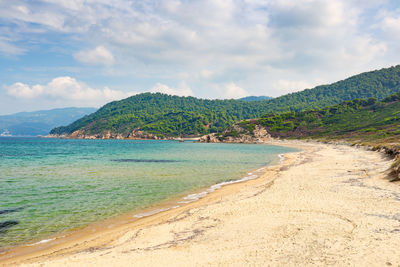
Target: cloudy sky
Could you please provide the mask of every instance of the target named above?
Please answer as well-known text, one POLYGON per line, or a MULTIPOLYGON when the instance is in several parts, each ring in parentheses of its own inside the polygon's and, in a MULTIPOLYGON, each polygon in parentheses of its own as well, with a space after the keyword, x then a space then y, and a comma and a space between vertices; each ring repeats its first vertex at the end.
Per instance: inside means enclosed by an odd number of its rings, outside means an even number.
POLYGON ((337 81, 357 73, 400 64, 400 4, 398 0, 325 0, 159 0, 0 0, 0 114, 70 106, 97 106, 141 92, 161 92, 179 95, 190 95, 203 98, 236 98, 248 95, 263 95, 276 96, 326 83, 337 81))

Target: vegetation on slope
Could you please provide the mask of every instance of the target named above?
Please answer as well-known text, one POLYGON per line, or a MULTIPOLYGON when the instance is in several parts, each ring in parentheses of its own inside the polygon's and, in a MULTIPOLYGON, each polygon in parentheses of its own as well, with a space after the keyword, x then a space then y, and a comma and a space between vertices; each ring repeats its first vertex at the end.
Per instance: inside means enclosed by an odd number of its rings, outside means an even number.
MULTIPOLYGON (((266 128, 269 134, 273 137, 295 139, 315 139, 323 141, 344 140, 354 144, 360 144, 370 146, 377 150, 383 150, 388 154, 395 158, 393 165, 393 170, 398 177, 400 173, 400 92, 395 94, 380 101, 374 98, 365 99, 356 99, 329 107, 298 112, 287 112, 279 114, 268 114, 256 119, 243 121, 236 124, 245 130, 245 132, 251 133, 256 125, 266 128)), ((236 134, 237 130, 233 131, 225 131, 221 134, 216 136, 222 141, 227 136, 231 136, 236 134)))
POLYGON ((119 101, 112 102, 104 106, 95 113, 84 117, 65 127, 59 127, 52 130, 50 134, 69 134, 79 129, 83 130, 89 134, 95 134, 107 131, 118 133, 127 134, 134 129, 139 128, 144 131, 160 136, 197 135, 220 131, 236 121, 248 118, 261 116, 263 114, 262 101, 249 102, 234 100, 213 100, 199 99, 192 97, 184 97, 172 96, 158 93, 154 94, 150 93, 144 93, 119 101))
POLYGON ((315 109, 338 104, 346 100, 376 98, 380 100, 397 92, 400 90, 400 65, 392 67, 363 73, 329 85, 324 85, 318 86, 312 89, 307 89, 303 91, 285 95, 268 101, 268 111, 271 112, 298 111, 308 109, 315 109))
MULTIPOLYGON (((272 112, 281 113, 289 111, 294 112, 312 108, 316 109, 340 103, 345 100, 374 97, 378 99, 382 99, 400 90, 400 65, 398 66, 360 74, 330 85, 318 86, 314 88, 268 100, 260 101, 220 100, 208 100, 189 97, 182 97, 147 93, 136 95, 120 101, 111 102, 92 114, 84 117, 67 126, 55 128, 50 133, 59 135, 72 133, 79 130, 88 135, 96 135, 108 132, 121 134, 126 136, 136 128, 158 136, 201 135, 209 133, 220 132, 236 121, 259 117, 263 114, 272 112)), ((292 128, 290 123, 284 127, 292 128)))
POLYGON ((290 138, 291 137, 300 137, 324 139, 325 137, 330 139, 335 138, 363 142, 376 142, 380 140, 386 143, 391 142, 396 142, 400 136, 400 93, 396 94, 381 101, 378 101, 374 98, 346 101, 340 104, 320 109, 297 112, 288 112, 280 114, 272 114, 266 115, 257 120, 257 123, 268 128, 269 133, 273 136, 290 138))

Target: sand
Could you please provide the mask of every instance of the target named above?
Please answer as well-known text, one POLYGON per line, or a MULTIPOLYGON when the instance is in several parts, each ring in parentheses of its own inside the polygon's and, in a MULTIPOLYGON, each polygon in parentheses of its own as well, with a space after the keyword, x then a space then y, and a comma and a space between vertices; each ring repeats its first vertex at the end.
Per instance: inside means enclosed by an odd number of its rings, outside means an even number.
POLYGON ((400 185, 389 181, 388 172, 391 161, 381 154, 343 145, 328 145, 313 143, 289 142, 278 143, 292 146, 303 147, 304 151, 286 155, 283 165, 270 167, 263 176, 256 180, 227 186, 194 203, 132 222, 90 233, 61 242, 48 248, 1 261, 2 265, 41 266, 208 266, 306 266, 310 265, 371 266, 400 265, 400 185))

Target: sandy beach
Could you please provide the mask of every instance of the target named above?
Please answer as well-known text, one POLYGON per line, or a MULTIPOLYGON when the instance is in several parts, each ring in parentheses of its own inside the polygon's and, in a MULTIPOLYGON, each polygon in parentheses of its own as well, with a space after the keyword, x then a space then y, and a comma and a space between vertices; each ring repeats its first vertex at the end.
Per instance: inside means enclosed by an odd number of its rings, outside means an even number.
POLYGON ((193 203, 152 216, 95 231, 83 231, 73 237, 46 248, 30 251, 23 248, 0 257, 0 265, 7 266, 203 266, 304 266, 312 265, 369 266, 400 266, 400 185, 391 181, 387 174, 392 161, 379 153, 348 146, 284 141, 273 144, 303 148, 302 152, 286 154, 283 164, 269 167, 260 178, 243 183, 226 186, 193 203))

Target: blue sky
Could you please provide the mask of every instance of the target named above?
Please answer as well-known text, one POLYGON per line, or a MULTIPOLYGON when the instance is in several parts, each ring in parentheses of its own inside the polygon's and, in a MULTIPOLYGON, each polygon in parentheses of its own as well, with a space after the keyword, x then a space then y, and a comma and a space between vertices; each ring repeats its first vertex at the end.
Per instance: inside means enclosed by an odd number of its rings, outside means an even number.
POLYGON ((165 0, 161 1, 149 0, 136 1, 112 0, 0 0, 0 114, 72 106, 91 106, 98 107, 108 102, 143 92, 161 92, 179 95, 189 95, 205 98, 236 98, 248 95, 262 95, 277 96, 322 84, 333 82, 361 72, 400 64, 400 5, 398 1, 347 0, 240 0, 165 0))

